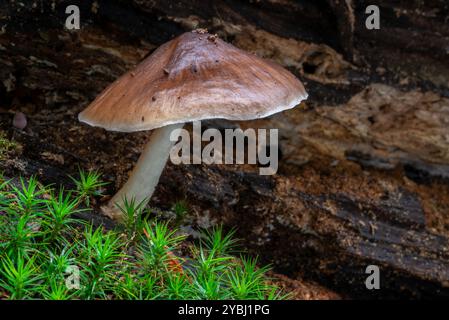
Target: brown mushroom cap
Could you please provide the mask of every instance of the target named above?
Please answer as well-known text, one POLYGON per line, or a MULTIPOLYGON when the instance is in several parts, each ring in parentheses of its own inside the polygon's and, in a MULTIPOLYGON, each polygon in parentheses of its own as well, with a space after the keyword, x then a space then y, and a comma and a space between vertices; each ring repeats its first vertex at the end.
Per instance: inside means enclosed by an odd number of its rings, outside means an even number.
POLYGON ((308 97, 301 82, 293 75, 281 66, 257 57, 239 49, 205 32, 187 32, 163 45, 133 70, 123 75, 102 92, 79 116, 80 121, 112 131, 128 132, 154 129, 171 124, 214 118, 222 118, 232 120, 246 120, 265 117, 284 110, 292 108, 308 97))

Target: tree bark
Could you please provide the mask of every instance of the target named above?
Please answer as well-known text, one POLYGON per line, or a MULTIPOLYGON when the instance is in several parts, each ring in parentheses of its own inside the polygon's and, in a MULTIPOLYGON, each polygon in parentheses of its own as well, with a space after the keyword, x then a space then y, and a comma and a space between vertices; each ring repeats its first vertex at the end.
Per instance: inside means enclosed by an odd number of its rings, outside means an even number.
POLYGON ((191 224, 198 225, 208 217, 210 223, 224 223, 228 228, 237 227, 246 247, 274 266, 276 271, 292 278, 311 280, 349 297, 420 297, 449 296, 449 217, 448 151, 449 47, 449 8, 446 1, 377 1, 381 15, 381 30, 367 30, 365 9, 371 1, 304 1, 282 0, 243 1, 163 0, 31 1, 27 2, 0 0, 0 129, 23 146, 20 152, 0 164, 8 176, 37 174, 44 183, 70 183, 66 175, 75 173, 77 166, 99 169, 112 183, 108 191, 112 195, 125 181, 147 139, 147 134, 124 135, 81 126, 75 117, 101 90, 163 43, 188 30, 203 27, 239 47, 280 63, 304 81, 309 97, 306 106, 263 120, 232 125, 280 128, 282 155, 279 174, 275 177, 259 177, 251 167, 169 166, 163 175, 152 204, 166 209, 179 198, 186 197, 197 216, 191 224), (371 264, 380 266, 382 290, 370 291, 365 288, 365 268, 371 264), (77 4, 81 11, 81 30, 65 30, 65 7, 77 4), (30 121, 22 133, 11 128, 12 113, 23 111, 30 121))

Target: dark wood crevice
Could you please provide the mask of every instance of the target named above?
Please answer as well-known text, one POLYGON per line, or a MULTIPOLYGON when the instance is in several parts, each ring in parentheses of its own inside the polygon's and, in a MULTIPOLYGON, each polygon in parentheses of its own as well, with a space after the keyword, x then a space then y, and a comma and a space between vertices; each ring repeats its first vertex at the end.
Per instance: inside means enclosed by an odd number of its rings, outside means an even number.
MULTIPOLYGON (((16 162, 1 162, 1 168, 8 176, 37 175, 43 183, 70 184, 69 174, 76 174, 78 164, 84 167, 100 167, 111 182, 126 174, 138 154, 139 143, 145 140, 144 134, 136 134, 129 138, 123 134, 107 133, 96 129, 80 127, 75 117, 104 87, 163 43, 187 30, 186 25, 174 18, 200 17, 202 27, 207 27, 213 32, 224 29, 213 23, 214 19, 224 20, 225 24, 249 25, 281 37, 312 43, 328 45, 356 67, 345 75, 349 84, 326 84, 310 80, 305 81, 310 95, 308 107, 341 105, 370 84, 379 82, 408 91, 413 90, 432 91, 443 97, 449 97, 449 23, 449 6, 446 0, 418 1, 377 1, 381 9, 381 31, 368 31, 364 28, 365 8, 371 1, 354 1, 355 26, 351 26, 350 13, 342 1, 324 0, 316 1, 264 0, 260 1, 144 0, 97 0, 99 10, 92 12, 92 1, 55 1, 55 10, 51 5, 52 1, 32 1, 38 5, 19 5, 19 1, 0 0, 0 27, 6 25, 4 33, 0 34, 0 129, 24 146, 16 162), (65 7, 69 4, 79 4, 82 14, 82 30, 70 33, 64 29, 65 7), (29 127, 22 134, 11 129, 11 112, 24 110, 29 118, 29 127), (59 164, 41 155, 45 151, 63 156, 64 162, 59 164), (12 77, 16 80, 8 91, 3 82, 12 77), (100 49, 88 48, 85 44, 96 44, 100 49), (385 73, 379 74, 378 68, 385 68, 385 73)), ((197 212, 210 211, 212 216, 228 228, 238 226, 238 234, 251 253, 258 254, 264 263, 272 263, 276 272, 295 278, 310 279, 349 298, 412 298, 449 297, 449 242, 447 234, 437 234, 428 229, 421 197, 408 189, 401 179, 411 178, 418 186, 435 183, 436 179, 420 166, 412 163, 404 166, 404 172, 393 193, 377 199, 368 199, 363 189, 358 196, 331 191, 329 185, 317 190, 292 189, 280 194, 278 188, 286 181, 303 179, 304 166, 290 172, 286 166, 278 177, 261 177, 254 173, 218 167, 188 166, 176 167, 169 165, 163 175, 153 205, 168 209, 171 203, 181 197, 189 199, 197 212), (365 269, 368 264, 380 265, 382 272, 382 290, 371 292, 364 287, 365 269)), ((387 171, 362 154, 348 153, 346 161, 361 164, 360 175, 367 172, 387 171)), ((98 212, 90 212, 80 217, 109 225, 110 221, 98 217, 98 212)), ((330 167, 323 164, 316 175, 325 176, 330 167)), ((313 73, 313 66, 304 66, 305 71, 313 73)), ((437 182, 447 187, 447 180, 441 179, 437 182)), ((113 182, 107 192, 112 193, 115 187, 113 182)), ((304 76, 292 69, 300 78, 304 76)))

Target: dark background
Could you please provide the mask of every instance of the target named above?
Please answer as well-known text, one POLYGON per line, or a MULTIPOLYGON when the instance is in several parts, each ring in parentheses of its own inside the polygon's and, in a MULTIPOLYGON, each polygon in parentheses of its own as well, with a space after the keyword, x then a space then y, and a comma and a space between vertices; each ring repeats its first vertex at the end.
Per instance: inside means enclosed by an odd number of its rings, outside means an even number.
MULTIPOLYGON (((260 256, 263 263, 271 263, 279 283, 294 292, 294 297, 304 299, 347 298, 392 298, 447 297, 449 281, 449 9, 448 1, 324 1, 263 0, 257 1, 144 1, 12 1, 0 0, 0 131, 21 144, 21 150, 0 162, 0 169, 9 177, 37 175, 43 183, 70 183, 66 175, 76 172, 78 164, 87 169, 99 169, 111 183, 110 194, 123 183, 149 133, 122 134, 107 132, 78 123, 77 114, 89 104, 101 90, 139 62, 161 44, 186 31, 202 27, 243 49, 279 63, 303 80, 310 98, 299 107, 267 119, 233 124, 243 127, 279 128, 281 140, 280 170, 277 176, 257 176, 257 168, 236 166, 167 166, 151 206, 164 209, 176 200, 187 199, 192 213, 185 228, 223 223, 228 229, 236 226, 244 248, 260 256), (78 4, 81 11, 81 30, 68 31, 64 27, 66 5, 78 4), (371 263, 381 267, 381 290, 370 291, 365 288, 365 267, 371 263), (370 3, 380 6, 381 30, 367 30, 365 9, 370 3), (20 111, 26 115, 29 124, 22 132, 11 126, 14 114, 20 111)), ((228 121, 209 122, 210 126, 227 126, 228 121)), ((100 219, 94 211, 89 218, 100 219)))

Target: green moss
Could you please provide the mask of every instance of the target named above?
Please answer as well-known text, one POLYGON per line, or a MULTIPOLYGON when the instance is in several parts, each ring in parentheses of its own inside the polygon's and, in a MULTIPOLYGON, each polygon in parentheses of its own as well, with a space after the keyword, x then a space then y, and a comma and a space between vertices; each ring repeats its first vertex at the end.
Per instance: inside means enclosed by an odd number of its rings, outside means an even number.
POLYGON ((14 142, 7 139, 5 133, 1 131, 0 132, 0 160, 4 160, 6 158, 9 153, 17 149, 18 148, 18 144, 14 142))
MULTIPOLYGON (((257 259, 241 256, 233 232, 226 233, 219 227, 203 233, 202 242, 190 243, 172 223, 145 219, 145 209, 131 201, 125 201, 124 211, 127 218, 125 225, 117 226, 115 230, 106 230, 73 217, 85 209, 86 199, 99 196, 98 189, 103 185, 99 174, 95 173, 95 184, 88 183, 90 192, 86 194, 79 189, 88 174, 82 172, 74 190, 55 189, 41 186, 35 178, 20 179, 20 183, 0 182, 0 299, 195 299, 281 299, 286 298, 267 276, 268 267, 259 267, 257 259)), ((186 206, 178 204, 178 211, 184 213, 186 206)))

